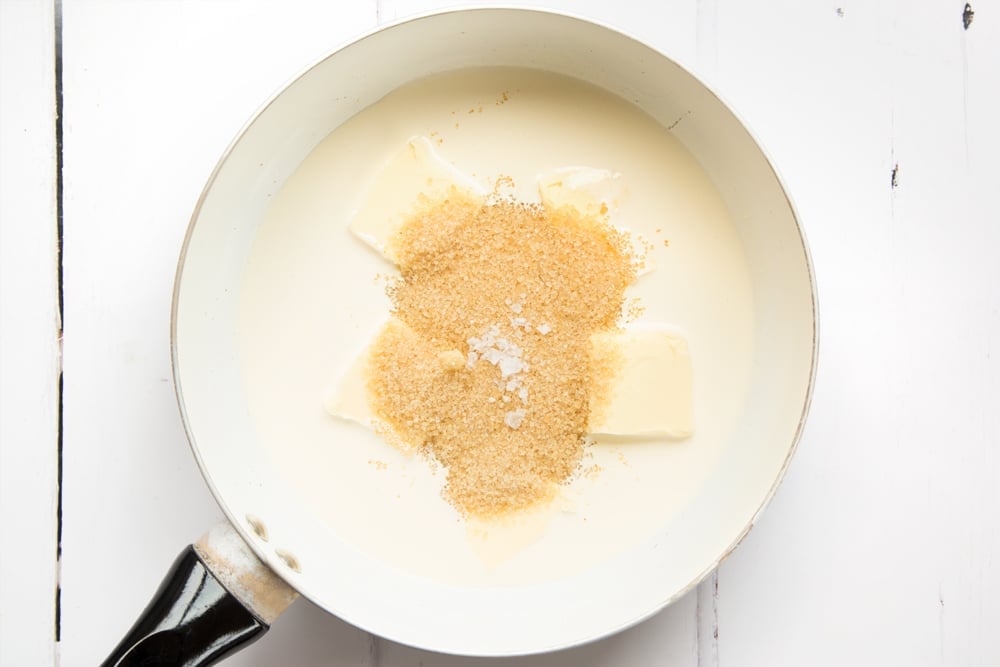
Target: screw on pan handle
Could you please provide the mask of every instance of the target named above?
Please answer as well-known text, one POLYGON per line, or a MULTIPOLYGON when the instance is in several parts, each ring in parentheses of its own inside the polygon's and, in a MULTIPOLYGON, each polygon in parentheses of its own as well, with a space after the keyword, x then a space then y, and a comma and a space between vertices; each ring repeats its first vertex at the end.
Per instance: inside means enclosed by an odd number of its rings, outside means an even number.
POLYGON ((229 592, 211 572, 192 547, 188 546, 176 560, 147 607, 128 633, 105 661, 101 667, 195 667, 213 664, 260 637, 270 627, 244 606, 242 602, 229 592))

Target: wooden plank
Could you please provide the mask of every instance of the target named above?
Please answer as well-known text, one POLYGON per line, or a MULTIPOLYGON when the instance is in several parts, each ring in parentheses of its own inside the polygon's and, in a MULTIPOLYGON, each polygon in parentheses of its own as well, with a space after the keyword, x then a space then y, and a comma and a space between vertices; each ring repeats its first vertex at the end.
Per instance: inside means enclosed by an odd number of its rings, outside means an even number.
POLYGON ((0 2, 0 285, 0 521, 4 535, 0 561, 0 665, 55 665, 55 603, 57 587, 57 433, 59 350, 58 339, 55 104, 54 19, 52 4, 47 2, 0 2))
MULTIPOLYGON (((375 24, 374 3, 238 1, 218 2, 67 2, 64 7, 65 155, 65 440, 62 664, 97 664, 121 637, 152 594, 176 553, 220 517, 186 445, 169 378, 168 322, 175 263, 187 222, 203 184, 221 153, 253 111, 274 91, 316 58, 375 24)), ((368 652, 367 635, 302 602, 277 623, 267 638, 226 664, 357 664, 368 652)))
POLYGON ((993 192, 1000 176, 997 84, 1000 74, 996 45, 1000 21, 982 6, 968 32, 961 26, 962 3, 872 3, 839 7, 801 3, 746 4, 727 0, 718 7, 718 84, 755 127, 785 175, 811 241, 820 290, 821 316, 821 365, 810 424, 785 485, 748 540, 719 573, 719 663, 725 667, 784 664, 995 665, 1000 661, 1000 645, 992 631, 1000 622, 1000 540, 999 363, 995 350, 1000 330, 1000 269, 994 254, 1000 234, 993 192))

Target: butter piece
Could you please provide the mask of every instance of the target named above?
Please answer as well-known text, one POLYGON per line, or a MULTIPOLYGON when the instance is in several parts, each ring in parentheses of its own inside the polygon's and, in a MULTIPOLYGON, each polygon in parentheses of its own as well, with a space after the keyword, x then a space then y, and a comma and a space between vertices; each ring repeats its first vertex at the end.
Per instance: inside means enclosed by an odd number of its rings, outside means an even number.
MULTIPOLYGON (((626 193, 621 177, 621 173, 586 167, 562 167, 539 175, 537 180, 540 199, 545 208, 553 211, 565 207, 572 207, 581 214, 593 217, 605 217, 617 210, 626 193)), ((632 246, 633 255, 637 258, 636 265, 637 276, 645 275, 655 268, 648 251, 651 246, 646 237, 635 231, 615 225, 627 234, 632 246)))
POLYGON ((329 415, 358 423, 369 428, 373 426, 374 416, 370 407, 367 386, 368 380, 366 371, 368 358, 368 350, 357 357, 336 385, 328 394, 323 403, 323 408, 329 415))
MULTIPOLYGON (((402 337, 409 343, 416 345, 419 340, 417 334, 403 321, 395 317, 390 317, 380 331, 372 338, 372 342, 354 361, 336 385, 328 394, 323 404, 325 411, 332 416, 356 422, 368 427, 374 427, 377 419, 370 406, 368 387, 369 383, 368 368, 372 345, 382 336, 388 332, 402 337)), ((459 353, 459 361, 464 364, 464 360, 459 353)))
POLYGON ((359 207, 355 210, 349 228, 360 239, 384 255, 390 261, 397 262, 390 241, 423 197, 432 202, 446 198, 453 187, 469 197, 486 196, 482 185, 461 171, 437 153, 429 139, 423 136, 413 137, 388 163, 367 191, 359 207))
POLYGON ((563 167, 541 174, 538 178, 538 188, 541 201, 545 207, 554 210, 567 206, 573 207, 582 214, 592 216, 603 215, 617 208, 624 191, 620 178, 622 174, 608 170, 583 167, 563 167))
POLYGON ((610 378, 603 405, 591 404, 589 427, 590 433, 623 436, 664 436, 679 438, 690 436, 693 431, 693 375, 687 340, 661 327, 648 326, 617 332, 595 334, 591 337, 592 351, 598 369, 603 364, 612 364, 618 371, 610 378))

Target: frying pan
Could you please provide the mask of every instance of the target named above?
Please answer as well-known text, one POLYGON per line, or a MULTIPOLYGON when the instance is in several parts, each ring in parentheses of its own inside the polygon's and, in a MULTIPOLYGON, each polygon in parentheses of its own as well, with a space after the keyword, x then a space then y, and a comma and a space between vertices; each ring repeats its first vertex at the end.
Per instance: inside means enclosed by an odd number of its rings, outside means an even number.
MULTIPOLYGON (((621 33, 572 16, 526 9, 481 8, 424 15, 381 28, 332 53, 302 73, 261 108, 224 154, 205 187, 190 224, 179 261, 173 301, 171 347, 175 388, 188 439, 205 479, 229 521, 182 554, 151 604, 105 664, 209 664, 262 633, 298 593, 346 621, 391 640, 440 652, 486 656, 516 655, 554 650, 594 640, 638 623, 685 594, 709 573, 741 542, 778 486, 796 446, 809 405, 817 354, 816 296, 808 250, 792 204, 765 153, 733 112, 703 83, 661 53, 621 33), (374 555, 332 526, 275 461, 251 417, 239 348, 240 288, 253 241, 273 197, 319 143, 351 117, 403 85, 435 73, 478 66, 507 66, 541 70, 582 80, 631 102, 670 132, 700 166, 721 197, 743 247, 751 291, 753 340, 746 400, 717 462, 676 513, 652 529, 650 535, 579 571, 521 581, 449 582, 409 571, 374 555)), ((342 509, 364 516, 364 506, 342 509)))

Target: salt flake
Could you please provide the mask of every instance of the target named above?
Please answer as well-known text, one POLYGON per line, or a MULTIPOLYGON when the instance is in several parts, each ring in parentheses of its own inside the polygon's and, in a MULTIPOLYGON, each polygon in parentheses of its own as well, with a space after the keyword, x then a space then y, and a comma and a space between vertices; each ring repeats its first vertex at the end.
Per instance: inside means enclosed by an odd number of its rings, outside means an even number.
POLYGON ((507 377, 527 370, 527 366, 520 357, 512 356, 500 358, 499 365, 502 377, 507 377))
POLYGON ((504 420, 506 425, 512 429, 518 429, 523 422, 526 415, 526 411, 523 407, 516 410, 507 412, 504 420))

